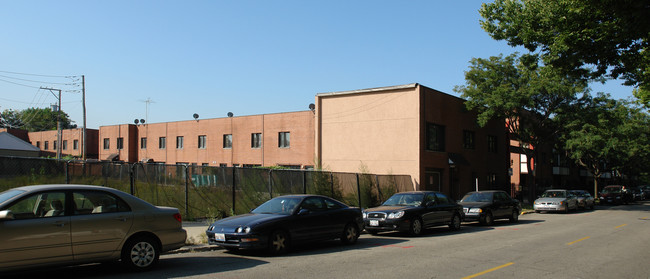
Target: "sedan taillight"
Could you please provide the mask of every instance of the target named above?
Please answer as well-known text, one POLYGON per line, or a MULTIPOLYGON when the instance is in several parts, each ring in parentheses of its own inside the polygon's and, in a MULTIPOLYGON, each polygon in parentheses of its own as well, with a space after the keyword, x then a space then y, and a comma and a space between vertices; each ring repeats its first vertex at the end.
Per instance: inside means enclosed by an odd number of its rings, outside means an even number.
POLYGON ((179 222, 182 222, 182 217, 180 213, 176 213, 172 216, 179 222))

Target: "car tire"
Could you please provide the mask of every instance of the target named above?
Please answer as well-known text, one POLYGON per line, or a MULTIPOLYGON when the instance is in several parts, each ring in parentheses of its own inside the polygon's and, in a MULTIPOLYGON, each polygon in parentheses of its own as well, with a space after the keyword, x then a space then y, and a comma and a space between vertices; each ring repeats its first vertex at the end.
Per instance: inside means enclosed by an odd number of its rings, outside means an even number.
POLYGON ((289 238, 287 233, 281 230, 277 230, 272 233, 269 239, 268 248, 268 252, 273 255, 278 255, 286 253, 289 247, 289 238))
POLYGON ((409 233, 414 236, 416 236, 421 235, 423 228, 422 222, 420 218, 416 217, 411 220, 409 228, 409 233))
POLYGON ((340 238, 341 242, 348 245, 356 243, 356 242, 360 235, 359 230, 356 225, 352 223, 348 223, 345 227, 340 238))
POLYGON ((145 271, 150 269, 158 263, 160 252, 157 242, 151 237, 137 237, 127 241, 122 250, 121 255, 121 262, 129 269, 136 271, 145 271))
POLYGON ((520 215, 519 211, 515 209, 515 211, 514 209, 511 216, 510 216, 509 220, 511 223, 515 223, 518 222, 519 215, 520 215))
POLYGON ((494 219, 492 214, 489 210, 479 221, 482 225, 491 225, 494 223, 494 219))
POLYGON ((590 206, 590 210, 594 210, 594 204, 593 202, 590 206))
POLYGON ((535 213, 540 213, 542 211, 538 210, 535 210, 535 213))
POLYGON ((454 231, 460 230, 461 226, 461 222, 462 222, 460 217, 458 214, 454 214, 452 217, 451 222, 450 220, 449 228, 454 231))

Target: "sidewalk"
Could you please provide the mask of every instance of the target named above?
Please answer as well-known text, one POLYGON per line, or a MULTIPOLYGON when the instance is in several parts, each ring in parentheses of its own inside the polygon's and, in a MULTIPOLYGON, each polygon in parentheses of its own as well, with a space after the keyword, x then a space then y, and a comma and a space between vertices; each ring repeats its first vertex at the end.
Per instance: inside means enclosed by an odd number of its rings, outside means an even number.
POLYGON ((205 233, 209 225, 205 223, 201 222, 190 222, 184 221, 182 225, 187 232, 186 245, 176 250, 170 251, 165 254, 169 254, 195 252, 217 250, 222 249, 215 245, 207 245, 207 237, 205 233))

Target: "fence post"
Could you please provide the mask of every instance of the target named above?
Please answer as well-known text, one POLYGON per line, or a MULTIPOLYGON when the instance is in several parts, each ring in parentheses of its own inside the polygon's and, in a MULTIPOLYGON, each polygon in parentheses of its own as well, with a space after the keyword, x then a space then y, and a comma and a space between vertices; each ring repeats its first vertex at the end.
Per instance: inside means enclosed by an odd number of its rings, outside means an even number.
POLYGON ((356 173, 356 179, 358 194, 358 198, 359 208, 362 208, 362 204, 361 193, 360 184, 359 175, 360 174, 356 173))
POLYGON ((233 178, 232 182, 232 206, 233 214, 235 214, 236 210, 236 176, 235 172, 236 168, 234 167, 231 168, 233 169, 232 174, 233 178))
POLYGON ((330 172, 330 174, 331 194, 329 195, 334 196, 334 185, 333 172, 330 172))
POLYGON ((130 193, 131 195, 135 195, 135 175, 137 164, 138 163, 135 163, 131 165, 129 174, 130 176, 130 193))
POLYGON ((268 173, 269 175, 268 189, 270 197, 271 200, 273 197, 273 189, 272 191, 273 181, 272 174, 273 170, 271 169, 270 168, 268 173))
POLYGON ((307 194, 306 177, 306 175, 307 171, 305 170, 302 171, 303 175, 303 194, 307 194))
POLYGON ((64 161, 65 175, 65 184, 70 184, 69 171, 68 169, 69 165, 69 161, 64 161))
POLYGON ((185 214, 186 218, 189 218, 189 184, 190 174, 189 165, 184 165, 185 169, 185 177, 186 175, 185 182, 185 214))
POLYGON ((383 196, 379 182, 379 178, 378 175, 375 175, 377 188, 378 193, 380 201, 378 202, 382 202, 384 201, 383 196))

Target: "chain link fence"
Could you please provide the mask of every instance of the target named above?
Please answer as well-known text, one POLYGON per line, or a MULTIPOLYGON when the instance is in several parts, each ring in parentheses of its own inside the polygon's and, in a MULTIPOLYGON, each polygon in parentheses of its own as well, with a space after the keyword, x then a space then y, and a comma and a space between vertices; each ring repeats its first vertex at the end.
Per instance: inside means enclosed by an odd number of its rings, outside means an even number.
POLYGON ((0 156, 0 191, 25 185, 48 184, 77 184, 100 185, 124 191, 156 205, 176 207, 184 214, 185 219, 193 220, 216 219, 246 213, 273 197, 290 194, 316 194, 332 197, 351 206, 366 208, 379 205, 394 193, 413 190, 412 178, 407 175, 379 175, 360 173, 344 173, 310 170, 294 170, 259 168, 243 168, 132 163, 77 161, 68 161, 39 158, 5 157, 0 156))

